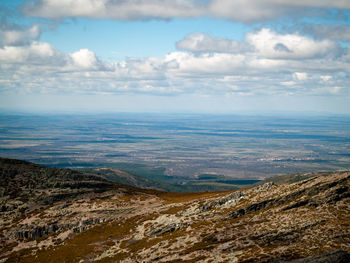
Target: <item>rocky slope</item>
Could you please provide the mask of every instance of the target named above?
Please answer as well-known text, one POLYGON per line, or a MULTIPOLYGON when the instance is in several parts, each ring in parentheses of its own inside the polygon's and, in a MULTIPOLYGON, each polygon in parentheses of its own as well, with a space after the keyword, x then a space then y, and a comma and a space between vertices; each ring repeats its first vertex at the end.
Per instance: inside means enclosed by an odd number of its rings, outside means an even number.
POLYGON ((270 182, 244 190, 225 192, 181 194, 139 189, 109 182, 97 177, 63 169, 48 168, 16 160, 0 159, 0 170, 1 215, 0 222, 1 233, 0 262, 350 262, 349 254, 350 250, 350 172, 314 174, 305 176, 306 179, 298 182, 279 184, 270 182))

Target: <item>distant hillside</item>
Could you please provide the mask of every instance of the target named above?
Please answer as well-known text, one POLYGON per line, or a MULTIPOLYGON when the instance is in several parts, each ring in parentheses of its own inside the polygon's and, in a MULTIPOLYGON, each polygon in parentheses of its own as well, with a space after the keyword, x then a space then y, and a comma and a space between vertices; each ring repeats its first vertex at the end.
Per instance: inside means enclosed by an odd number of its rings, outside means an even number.
POLYGON ((132 186, 145 189, 153 189, 167 191, 181 190, 169 184, 163 182, 159 182, 145 177, 135 175, 115 168, 90 168, 88 169, 81 169, 81 171, 87 174, 90 174, 98 176, 110 181, 132 186))
POLYGON ((10 200, 24 203, 29 202, 51 203, 56 200, 60 200, 70 197, 88 193, 104 192, 116 188, 116 185, 98 176, 83 174, 79 172, 67 169, 60 169, 40 166, 35 164, 23 161, 3 158, 0 158, 0 173, 1 177, 0 184, 0 192, 2 200, 10 200))
MULTIPOLYGON (((253 187, 232 191, 192 193, 171 193, 153 190, 146 190, 110 182, 100 177, 65 169, 49 168, 18 160, 0 159, 0 191, 1 195, 0 240, 0 262, 169 262, 276 262, 312 263, 321 262, 350 262, 350 172, 319 174, 315 173, 303 180, 291 183, 278 183, 269 182, 253 187)), ((131 181, 135 179, 118 171, 113 171, 131 181)))
POLYGON ((165 175, 165 169, 160 167, 151 167, 139 164, 113 163, 112 167, 96 168, 89 168, 79 169, 79 171, 89 174, 97 175, 110 181, 124 184, 140 188, 161 190, 171 192, 189 192, 222 191, 233 190, 247 187, 261 180, 255 179, 243 179, 227 177, 223 175, 211 174, 202 174, 195 178, 180 176, 169 176, 165 175))

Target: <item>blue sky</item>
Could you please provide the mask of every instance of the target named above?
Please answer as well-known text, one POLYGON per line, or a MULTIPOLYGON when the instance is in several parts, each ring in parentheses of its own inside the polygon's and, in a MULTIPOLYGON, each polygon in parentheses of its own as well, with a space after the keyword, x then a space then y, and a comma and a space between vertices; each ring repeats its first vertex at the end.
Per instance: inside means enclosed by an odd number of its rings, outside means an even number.
POLYGON ((176 51, 175 43, 189 34, 193 32, 204 32, 219 37, 239 39, 243 39, 245 33, 250 27, 240 23, 233 23, 223 20, 212 20, 204 18, 194 19, 175 19, 168 21, 159 20, 141 21, 118 21, 108 20, 79 18, 75 21, 68 21, 64 24, 60 24, 55 30, 45 32, 41 37, 41 41, 46 41, 50 43, 55 43, 55 47, 64 52, 68 53, 76 51, 83 47, 95 51, 96 55, 107 60, 116 60, 121 61, 128 57, 145 57, 150 56, 163 57, 165 54, 176 51), (69 39, 69 44, 66 40, 69 39))
POLYGON ((132 0, 126 1, 104 0, 31 0, 9 1, 0 0, 0 110, 30 111, 45 112, 49 111, 114 112, 167 112, 250 113, 312 112, 350 114, 350 48, 350 1, 332 0, 298 0, 290 1, 268 0, 164 0, 132 0))

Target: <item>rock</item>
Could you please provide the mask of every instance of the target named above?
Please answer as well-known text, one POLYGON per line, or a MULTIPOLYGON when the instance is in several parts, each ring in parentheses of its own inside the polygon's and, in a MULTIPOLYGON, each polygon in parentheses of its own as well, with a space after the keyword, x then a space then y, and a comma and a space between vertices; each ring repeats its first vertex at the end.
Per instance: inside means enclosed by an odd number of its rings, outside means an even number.
POLYGON ((280 263, 292 260, 293 263, 349 262, 349 255, 343 251, 335 251, 320 255, 316 255, 328 249, 346 248, 350 241, 350 197, 350 172, 334 173, 326 177, 320 175, 314 180, 281 185, 270 183, 257 187, 231 192, 189 194, 175 194, 117 186, 115 190, 103 185, 107 182, 67 170, 57 170, 18 162, 11 168, 9 162, 0 160, 0 174, 5 173, 0 181, 0 188, 6 186, 6 193, 0 204, 0 214, 2 229, 0 247, 0 258, 12 262, 45 262, 49 260, 60 262, 82 261, 157 262, 205 262, 280 263), (86 233, 84 242, 81 242, 81 236, 72 233, 86 233), (105 221, 101 226, 95 225, 105 221), (47 205, 42 205, 39 200, 47 205))
POLYGON ((243 209, 240 209, 230 214, 229 217, 233 218, 237 218, 246 214, 247 214, 261 210, 267 207, 269 207, 275 204, 276 204, 276 199, 268 199, 270 200, 265 200, 261 202, 253 204, 243 209))
POLYGON ((231 218, 236 218, 246 214, 249 214, 263 209, 268 208, 275 206, 278 206, 291 201, 298 198, 303 195, 306 191, 307 190, 303 189, 296 192, 291 193, 287 195, 277 198, 268 199, 258 203, 255 203, 243 209, 241 209, 237 211, 235 211, 228 216, 231 218))
POLYGON ((15 234, 17 238, 23 239, 34 240, 42 237, 49 234, 56 232, 62 228, 56 224, 58 223, 55 222, 48 225, 40 226, 28 226, 22 227, 22 229, 17 231, 15 234))
POLYGON ((312 256, 306 258, 289 261, 289 263, 346 263, 350 262, 350 253, 340 250, 336 250, 334 251, 328 252, 320 255, 312 256))
POLYGON ((161 235, 168 233, 174 232, 175 231, 183 227, 182 224, 176 223, 172 223, 160 228, 159 228, 155 230, 150 233, 150 236, 161 235))
POLYGON ((221 207, 219 206, 227 207, 234 204, 238 203, 238 202, 242 197, 243 199, 243 195, 241 191, 237 191, 232 193, 227 196, 220 199, 219 200, 204 204, 199 208, 201 212, 202 211, 206 211, 211 209, 215 207, 221 207))
POLYGON ((60 224, 60 225, 55 222, 45 225, 36 226, 30 225, 23 225, 15 232, 15 236, 20 239, 34 240, 50 234, 53 233, 57 232, 61 232, 64 230, 68 229, 72 229, 72 231, 76 233, 84 231, 91 225, 97 224, 105 221, 104 217, 103 219, 97 218, 92 218, 90 219, 82 220, 82 221, 74 223, 68 224, 60 224))
POLYGON ((332 204, 337 202, 345 198, 346 198, 350 197, 350 191, 349 187, 345 186, 339 186, 339 187, 333 190, 326 196, 327 200, 326 202, 329 204, 332 204))
POLYGON ((323 220, 314 221, 316 222, 307 223, 299 227, 294 227, 287 229, 283 231, 279 230, 280 231, 268 231, 258 234, 253 235, 250 237, 263 245, 270 244, 282 244, 287 243, 287 244, 292 241, 297 242, 297 240, 301 237, 300 233, 301 233, 308 229, 316 226, 320 224, 325 222, 327 220, 321 219, 323 220))
POLYGON ((296 208, 307 205, 308 204, 310 200, 306 199, 308 200, 303 200, 292 204, 288 206, 283 208, 282 210, 284 211, 289 210, 295 208, 296 208))
POLYGON ((90 225, 98 224, 106 221, 105 220, 104 218, 91 218, 89 219, 83 220, 75 224, 77 225, 71 229, 75 233, 79 233, 84 231, 88 229, 90 225))
POLYGON ((274 182, 268 182, 264 184, 257 187, 256 190, 256 191, 260 192, 261 191, 265 191, 270 189, 274 187, 275 186, 274 182))

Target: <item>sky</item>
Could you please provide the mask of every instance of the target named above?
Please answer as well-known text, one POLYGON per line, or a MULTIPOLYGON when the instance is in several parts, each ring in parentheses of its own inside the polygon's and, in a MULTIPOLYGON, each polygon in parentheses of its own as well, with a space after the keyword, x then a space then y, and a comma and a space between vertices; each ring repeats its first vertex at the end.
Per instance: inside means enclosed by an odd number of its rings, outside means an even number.
POLYGON ((0 111, 43 112, 137 112, 220 113, 319 113, 350 114, 350 0, 111 0, 0 0, 0 111))

